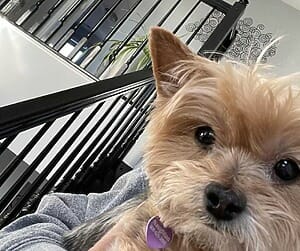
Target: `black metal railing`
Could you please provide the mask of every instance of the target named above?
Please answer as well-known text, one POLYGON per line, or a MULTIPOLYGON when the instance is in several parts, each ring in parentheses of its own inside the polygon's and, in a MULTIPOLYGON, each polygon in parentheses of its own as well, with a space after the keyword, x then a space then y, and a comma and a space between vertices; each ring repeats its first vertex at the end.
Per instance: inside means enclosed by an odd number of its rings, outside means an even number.
POLYGON ((175 33, 187 33, 182 30, 189 20, 193 18, 203 9, 211 8, 204 16, 198 16, 202 21, 196 30, 186 38, 187 44, 191 43, 201 28, 208 20, 214 11, 220 12, 224 17, 217 33, 206 42, 199 53, 216 51, 223 44, 225 37, 231 41, 236 32, 232 23, 236 23, 247 4, 246 0, 237 2, 233 6, 223 1, 215 0, 190 1, 191 7, 184 13, 179 11, 189 1, 157 0, 93 0, 85 1, 81 0, 64 1, 58 0, 10 1, 1 0, 0 5, 0 11, 25 31, 68 61, 95 76, 100 77, 106 71, 106 76, 111 76, 108 70, 122 52, 124 48, 138 36, 144 36, 143 40, 126 60, 122 64, 121 70, 114 71, 114 75, 136 70, 133 65, 139 60, 147 43, 147 37, 143 29, 154 25, 163 26, 167 23, 171 30, 175 33), (110 53, 111 45, 114 40, 120 40, 119 45, 110 53), (126 30, 126 34, 120 34, 120 30, 126 30), (164 12, 160 10, 166 8, 164 12))
MULTIPOLYGON (((146 119, 151 109, 151 104, 155 96, 150 58, 144 61, 143 70, 137 71, 133 66, 147 50, 147 35, 136 41, 139 32, 161 5, 167 2, 162 0, 150 1, 135 0, 129 1, 100 1, 27 1, 24 6, 18 6, 16 1, 0 0, 0 11, 29 35, 43 44, 50 50, 70 63, 96 77, 109 78, 78 87, 0 108, 0 164, 3 153, 22 140, 22 147, 9 164, 0 168, 0 226, 4 226, 16 217, 32 211, 44 194, 55 191, 79 193, 100 192, 108 189, 116 178, 116 172, 121 162, 138 139, 147 123, 146 119), (137 44, 115 72, 107 75, 107 71, 116 64, 116 60, 129 43, 137 44), (148 8, 136 22, 129 21, 133 14, 147 2, 148 8), (112 41, 123 26, 127 25, 126 32, 110 51, 112 41), (70 50, 66 54, 65 49, 69 46, 70 50), (26 162, 26 168, 20 165, 26 162)), ((231 5, 223 1, 215 0, 191 1, 191 5, 170 28, 176 35, 197 12, 201 6, 205 6, 206 11, 195 31, 182 39, 191 46, 198 32, 208 21, 214 11, 222 12, 223 18, 204 44, 196 44, 194 50, 209 57, 214 57, 214 52, 223 52, 234 38, 236 24, 246 7, 247 1, 239 1, 231 5)), ((151 25, 165 26, 182 6, 183 1, 169 1, 168 9, 160 15, 156 15, 151 25)))

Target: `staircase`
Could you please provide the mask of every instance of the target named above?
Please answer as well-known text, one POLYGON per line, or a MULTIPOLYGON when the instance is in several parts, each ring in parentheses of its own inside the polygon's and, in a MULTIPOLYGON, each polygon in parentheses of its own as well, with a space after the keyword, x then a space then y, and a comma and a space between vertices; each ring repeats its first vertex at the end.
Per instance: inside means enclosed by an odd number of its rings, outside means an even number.
POLYGON ((0 227, 4 226, 17 217, 33 211, 43 195, 50 192, 66 192, 79 193, 102 192, 110 188, 117 177, 132 168, 126 159, 140 158, 143 133, 155 94, 151 65, 147 48, 147 31, 150 26, 163 26, 176 34, 197 53, 216 60, 228 49, 236 34, 235 26, 249 2, 241 0, 232 4, 219 0, 185 1, 163 0, 71 0, 67 1, 57 0, 21 1, 9 0, 0 0, 0 12, 8 22, 19 29, 29 38, 43 47, 49 53, 91 79, 90 83, 0 107, 0 158, 16 144, 19 148, 9 163, 0 168, 0 187, 8 187, 4 193, 0 195, 0 227), (207 39, 202 43, 198 38, 200 31, 205 31, 209 22, 215 22, 214 30, 206 31, 207 39), (187 27, 196 23, 198 27, 189 33, 187 27), (217 14, 223 17, 217 23, 213 16, 217 14), (12 181, 12 175, 18 174, 12 181), (24 144, 20 146, 21 139, 24 144))

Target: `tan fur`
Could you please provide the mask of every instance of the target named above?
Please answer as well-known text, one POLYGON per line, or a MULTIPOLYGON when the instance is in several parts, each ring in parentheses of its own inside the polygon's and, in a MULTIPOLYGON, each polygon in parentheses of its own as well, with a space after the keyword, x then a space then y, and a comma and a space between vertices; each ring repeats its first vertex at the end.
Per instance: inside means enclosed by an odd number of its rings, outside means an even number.
POLYGON ((124 227, 111 247, 110 251, 134 251, 149 250, 145 245, 144 231, 148 219, 155 215, 159 215, 164 224, 174 229, 175 237, 170 248, 164 249, 170 251, 196 251, 273 250, 300 250, 300 179, 287 184, 274 175, 273 166, 281 158, 291 158, 300 163, 300 101, 299 92, 293 85, 294 77, 275 78, 264 74, 264 67, 256 65, 252 67, 224 60, 218 63, 202 58, 191 53, 188 48, 169 32, 155 27, 150 33, 150 46, 157 85, 158 95, 147 130, 149 136, 145 158, 145 165, 150 185, 150 198, 137 208, 125 213, 121 221, 124 227), (240 217, 228 222, 218 223, 206 211, 204 203, 204 189, 212 180, 245 194, 247 198, 247 208, 240 217), (210 125, 216 133, 216 144, 209 150, 203 148, 194 140, 196 127, 210 125))

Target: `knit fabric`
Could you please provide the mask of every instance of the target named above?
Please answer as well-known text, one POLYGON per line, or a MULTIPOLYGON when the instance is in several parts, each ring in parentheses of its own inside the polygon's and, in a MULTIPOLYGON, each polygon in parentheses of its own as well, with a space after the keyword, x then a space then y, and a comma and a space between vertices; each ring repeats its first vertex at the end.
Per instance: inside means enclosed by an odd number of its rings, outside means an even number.
POLYGON ((36 212, 19 218, 1 230, 0 231, 0 251, 64 251, 62 244, 62 237, 65 232, 86 221, 117 206, 141 192, 145 191, 147 184, 145 174, 141 168, 137 168, 119 178, 110 191, 100 194, 94 194, 84 195, 55 193, 44 196, 36 212))

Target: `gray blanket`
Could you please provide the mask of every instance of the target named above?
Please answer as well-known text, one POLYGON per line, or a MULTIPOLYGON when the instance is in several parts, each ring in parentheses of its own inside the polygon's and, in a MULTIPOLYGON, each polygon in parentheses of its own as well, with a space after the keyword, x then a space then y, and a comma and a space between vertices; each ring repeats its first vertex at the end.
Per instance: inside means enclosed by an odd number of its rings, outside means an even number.
POLYGON ((121 177, 115 184, 112 189, 108 192, 100 194, 78 195, 57 193, 48 195, 43 198, 36 212, 32 214, 24 216, 16 220, 6 227, 0 230, 0 251, 50 251, 62 251, 66 250, 62 246, 62 236, 65 232, 86 221, 98 215, 111 209, 146 189, 146 180, 144 172, 139 167, 121 177))

